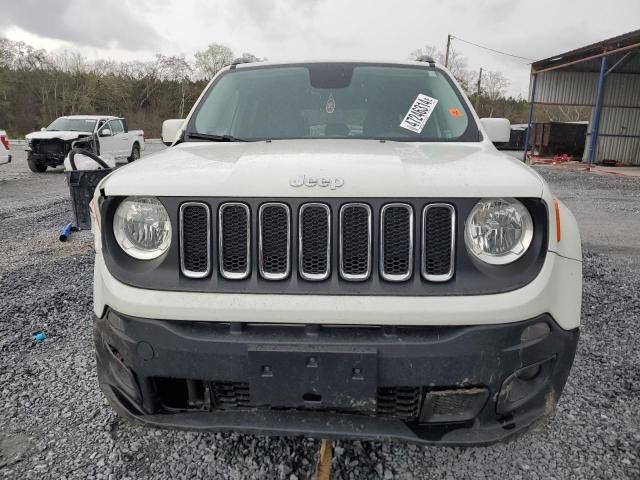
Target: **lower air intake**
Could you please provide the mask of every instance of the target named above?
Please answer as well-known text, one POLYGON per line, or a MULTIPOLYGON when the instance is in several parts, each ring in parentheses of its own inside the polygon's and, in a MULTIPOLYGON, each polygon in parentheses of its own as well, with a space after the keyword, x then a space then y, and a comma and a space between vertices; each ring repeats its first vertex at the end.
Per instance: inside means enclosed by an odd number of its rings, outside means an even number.
POLYGON ((212 405, 214 409, 225 410, 234 410, 246 408, 250 407, 250 392, 248 383, 236 382, 216 382, 211 383, 212 401, 212 405))
POLYGON ((378 389, 376 414, 380 416, 386 416, 400 418, 404 420, 415 420, 419 415, 421 396, 421 387, 382 387, 378 389))

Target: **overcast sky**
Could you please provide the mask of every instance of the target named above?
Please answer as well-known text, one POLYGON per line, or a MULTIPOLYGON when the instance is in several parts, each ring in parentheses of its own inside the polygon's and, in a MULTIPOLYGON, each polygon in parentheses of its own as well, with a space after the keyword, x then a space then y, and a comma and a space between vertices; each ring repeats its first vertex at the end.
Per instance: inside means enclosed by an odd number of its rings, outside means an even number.
MULTIPOLYGON (((448 33, 469 41, 529 58, 540 59, 610 37, 640 28, 640 0, 358 0, 129 0, 105 2, 91 2, 80 0, 0 0, 0 35, 49 50, 64 48, 77 49, 87 57, 123 60, 151 58, 154 53, 191 55, 211 42, 228 44, 237 54, 248 52, 274 60, 326 58, 383 59, 406 59, 410 52, 425 45, 432 45, 444 51, 448 33)), ((452 45, 466 57, 471 68, 502 71, 511 82, 509 93, 527 95, 529 66, 527 61, 495 54, 455 40, 452 45)))

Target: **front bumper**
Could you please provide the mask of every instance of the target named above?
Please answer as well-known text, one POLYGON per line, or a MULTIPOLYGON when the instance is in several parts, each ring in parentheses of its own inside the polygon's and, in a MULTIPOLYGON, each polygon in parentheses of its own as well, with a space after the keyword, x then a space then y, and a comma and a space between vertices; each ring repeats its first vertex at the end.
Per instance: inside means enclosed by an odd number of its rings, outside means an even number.
POLYGON ((67 153, 62 152, 60 153, 35 153, 31 152, 31 158, 42 165, 49 167, 56 167, 63 164, 67 153))
POLYGON ((93 320, 100 387, 120 414, 153 426, 202 430, 227 430, 266 434, 301 435, 326 438, 399 439, 408 441, 454 445, 473 445, 497 442, 527 430, 552 412, 567 379, 578 340, 578 329, 562 330, 548 313, 522 322, 494 325, 392 327, 193 322, 132 318, 107 309, 105 315, 93 320))

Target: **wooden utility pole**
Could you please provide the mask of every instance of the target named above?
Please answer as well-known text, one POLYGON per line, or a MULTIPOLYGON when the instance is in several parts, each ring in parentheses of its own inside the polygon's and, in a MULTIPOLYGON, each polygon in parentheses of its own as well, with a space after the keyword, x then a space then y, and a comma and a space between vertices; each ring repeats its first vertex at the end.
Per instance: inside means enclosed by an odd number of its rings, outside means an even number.
POLYGON ((479 71, 479 75, 477 83, 477 88, 475 102, 475 109, 477 113, 478 111, 480 99, 481 87, 481 81, 483 69, 482 70, 482 66, 479 71))
POLYGON ((317 460, 315 472, 312 478, 315 480, 330 480, 331 476, 331 468, 333 453, 333 446, 330 440, 323 439, 321 442, 317 460))
POLYGON ((448 33, 446 50, 445 57, 445 68, 448 68, 449 64, 450 45, 451 43, 452 35, 448 33))

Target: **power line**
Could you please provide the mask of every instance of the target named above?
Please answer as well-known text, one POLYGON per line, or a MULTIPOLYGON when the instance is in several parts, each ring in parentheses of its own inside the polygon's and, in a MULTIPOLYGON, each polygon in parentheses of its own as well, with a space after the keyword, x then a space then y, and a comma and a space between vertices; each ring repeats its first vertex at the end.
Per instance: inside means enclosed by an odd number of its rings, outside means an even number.
POLYGON ((465 40, 458 37, 456 37, 452 35, 451 38, 453 38, 462 42, 465 43, 496 53, 507 56, 524 60, 532 61, 532 62, 536 60, 529 58, 516 55, 508 53, 494 49, 481 45, 471 42, 465 40))

